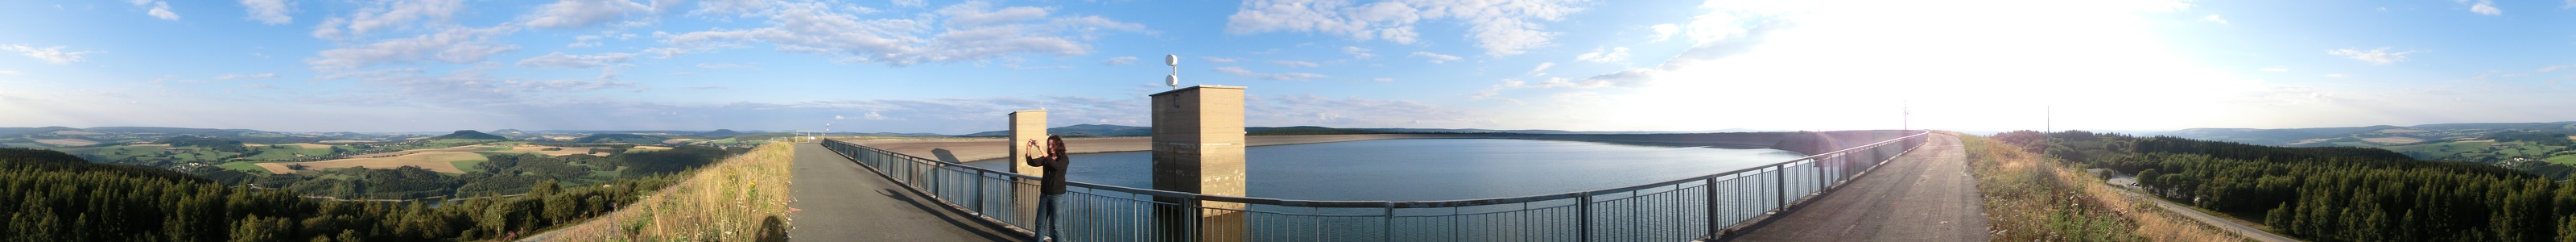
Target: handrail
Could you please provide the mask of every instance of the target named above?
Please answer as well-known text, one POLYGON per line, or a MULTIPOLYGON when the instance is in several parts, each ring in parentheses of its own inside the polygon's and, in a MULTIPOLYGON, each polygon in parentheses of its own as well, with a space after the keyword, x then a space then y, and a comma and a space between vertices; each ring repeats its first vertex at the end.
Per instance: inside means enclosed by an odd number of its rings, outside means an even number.
MULTIPOLYGON (((1706 175, 1614 188, 1514 197, 1428 201, 1321 201, 1199 194, 1078 182, 1059 200, 1061 219, 1081 220, 1067 223, 1067 241, 1148 241, 1247 240, 1330 241, 1367 240, 1394 241, 1524 240, 1573 241, 1718 240, 1787 212, 1928 143, 1926 131, 1901 130, 1898 137, 1782 161, 1706 175), (1202 224, 1199 216, 1236 216, 1240 222, 1202 224), (1234 203, 1242 206, 1201 206, 1201 202, 1234 203)), ((1029 233, 1039 177, 920 157, 835 139, 823 139, 820 145, 950 210, 973 214, 980 221, 1006 225, 1016 232, 1029 233)))
MULTIPOLYGON (((1626 187, 1554 194, 1499 198, 1429 201, 1337 201, 1281 199, 1214 195, 1146 189, 1072 181, 1067 181, 1068 186, 1141 194, 1153 196, 1251 204, 1312 207, 1347 208, 1430 208, 1474 206, 1572 198, 1592 194, 1624 192, 1691 182, 1761 170, 1803 161, 1811 161, 1826 157, 1913 139, 1929 135, 1929 131, 1904 130, 1918 133, 1821 154, 1810 155, 1795 159, 1713 174, 1626 187)), ((871 150, 898 155, 911 160, 951 165, 986 173, 1004 175, 1012 178, 1041 179, 1037 177, 910 155, 833 139, 825 139, 825 142, 836 142, 871 150)))

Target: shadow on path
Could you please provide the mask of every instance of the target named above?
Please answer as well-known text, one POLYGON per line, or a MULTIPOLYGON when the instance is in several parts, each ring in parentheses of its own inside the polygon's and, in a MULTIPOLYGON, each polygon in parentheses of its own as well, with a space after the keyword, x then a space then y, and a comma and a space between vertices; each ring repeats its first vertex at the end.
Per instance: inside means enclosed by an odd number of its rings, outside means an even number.
MULTIPOLYGON (((953 226, 964 227, 973 227, 988 226, 983 223, 963 220, 941 210, 934 204, 930 204, 923 201, 914 199, 910 194, 902 190, 884 189, 876 193, 908 204, 915 208, 934 215, 939 219, 953 226)), ((1006 237, 978 230, 969 230, 975 235, 991 241, 1006 241, 1013 240, 1006 237)))

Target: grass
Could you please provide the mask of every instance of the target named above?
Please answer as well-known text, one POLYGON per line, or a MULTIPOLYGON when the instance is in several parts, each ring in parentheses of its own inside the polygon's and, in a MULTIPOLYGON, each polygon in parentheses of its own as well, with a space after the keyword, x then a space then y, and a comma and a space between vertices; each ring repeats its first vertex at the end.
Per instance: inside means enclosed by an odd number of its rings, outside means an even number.
POLYGON ((1993 241, 2242 241, 2246 239, 2161 209, 2145 198, 2126 196, 2103 183, 2103 179, 2082 171, 2081 167, 2070 167, 2043 160, 2038 154, 2028 153, 2002 142, 1974 136, 1951 133, 1961 138, 1968 154, 1994 235, 1993 241))
POLYGON ((235 162, 229 162, 218 165, 219 167, 238 171, 249 172, 256 174, 265 174, 270 171, 266 169, 258 166, 251 162, 245 162, 237 161, 235 162))
POLYGON ((2558 155, 2544 159, 2548 162, 2562 165, 2576 166, 2576 155, 2558 155))
POLYGON ((487 159, 482 160, 463 160, 449 161, 451 165, 466 173, 483 172, 477 165, 490 161, 487 159))
POLYGON ((611 214, 598 217, 584 223, 560 229, 554 240, 573 241, 783 241, 790 224, 787 220, 788 184, 793 163, 792 144, 771 144, 762 146, 750 152, 694 171, 690 178, 665 188, 611 214))

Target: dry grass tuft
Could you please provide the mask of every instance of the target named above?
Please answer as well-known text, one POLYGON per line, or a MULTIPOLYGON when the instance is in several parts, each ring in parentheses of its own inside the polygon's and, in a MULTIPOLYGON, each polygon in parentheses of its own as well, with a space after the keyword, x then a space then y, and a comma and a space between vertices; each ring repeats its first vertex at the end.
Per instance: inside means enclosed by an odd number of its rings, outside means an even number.
POLYGON ((2148 198, 2126 196, 2105 184, 2102 179, 2075 167, 2069 167, 2053 162, 2043 162, 2040 155, 2026 152, 2000 141, 1969 135, 1958 135, 1965 145, 1985 203, 1994 241, 2243 241, 2247 239, 2158 208, 2148 198))
POLYGON ((789 182, 793 161, 793 143, 772 143, 761 146, 750 152, 694 171, 692 177, 644 197, 628 207, 581 224, 562 229, 557 236, 549 239, 556 241, 786 241, 786 231, 791 227, 787 217, 789 198, 789 182))

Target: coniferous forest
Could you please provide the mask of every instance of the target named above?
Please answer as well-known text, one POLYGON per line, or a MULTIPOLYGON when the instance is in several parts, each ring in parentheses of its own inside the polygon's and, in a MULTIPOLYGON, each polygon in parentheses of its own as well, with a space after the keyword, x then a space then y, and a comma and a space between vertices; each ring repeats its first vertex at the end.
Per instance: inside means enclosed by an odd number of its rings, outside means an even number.
POLYGON ((2330 241, 2576 241, 2576 187, 2539 175, 2476 163, 2416 160, 2395 152, 2369 148, 2335 147, 2288 148, 2163 137, 2137 137, 2076 131, 2043 134, 2026 130, 1996 135, 1996 139, 2020 145, 2031 152, 2043 151, 2066 162, 2135 175, 2143 189, 2154 195, 2264 224, 2283 234, 2307 240, 2330 241))
MULTIPOLYGON (((464 199, 402 202, 371 202, 310 199, 291 189, 260 189, 158 168, 131 165, 92 163, 74 156, 50 150, 0 149, 0 210, 6 213, 0 228, 9 241, 436 241, 514 238, 554 225, 571 223, 616 209, 677 180, 670 175, 630 176, 592 186, 563 187, 551 180, 529 181, 524 196, 488 196, 464 199)), ((437 185, 461 182, 453 178, 402 169, 359 169, 387 179, 385 190, 436 190, 437 185)), ((707 161, 688 163, 664 163, 624 164, 652 167, 651 174, 672 174, 707 161)), ((672 153, 668 159, 696 158, 707 154, 672 153)))

